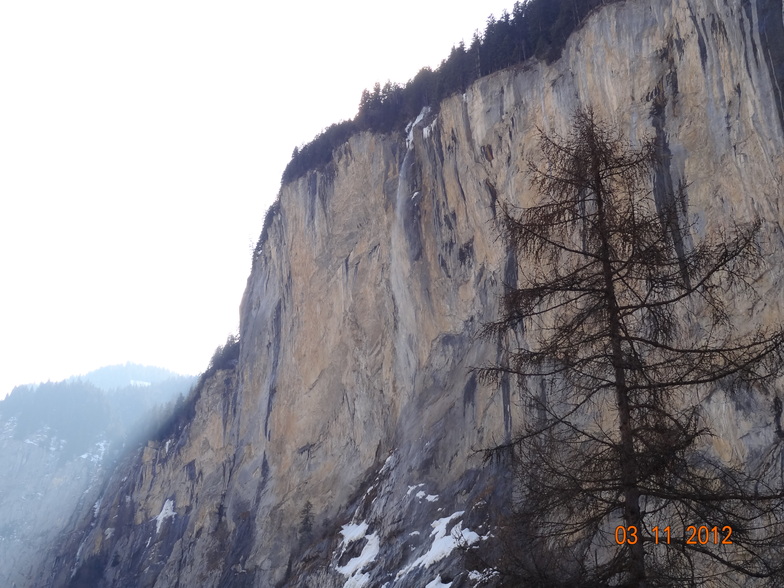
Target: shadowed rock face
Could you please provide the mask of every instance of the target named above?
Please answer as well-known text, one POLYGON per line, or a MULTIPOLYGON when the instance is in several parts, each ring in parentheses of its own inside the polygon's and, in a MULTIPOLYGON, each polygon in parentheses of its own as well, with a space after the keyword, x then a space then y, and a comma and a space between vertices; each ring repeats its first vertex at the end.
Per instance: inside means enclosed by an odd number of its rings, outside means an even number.
POLYGON ((92 508, 100 495, 100 486, 109 458, 104 458, 107 442, 92 443, 82 455, 68 456, 66 452, 66 442, 50 430, 40 429, 21 438, 15 438, 16 418, 0 418, 0 508, 0 586, 28 586, 36 565, 41 563, 41 549, 56 540, 60 531, 80 524, 80 519, 72 513, 75 509, 84 512, 92 508))
MULTIPOLYGON (((658 201, 678 198, 693 222, 690 228, 671 227, 685 244, 732 222, 762 216, 771 267, 760 284, 761 301, 738 301, 737 311, 773 321, 781 317, 782 210, 780 196, 783 162, 781 2, 628 1, 598 10, 568 42, 561 59, 550 65, 534 62, 480 79, 464 95, 451 97, 421 119, 405 137, 359 134, 337 150, 330 165, 283 187, 241 302, 241 358, 235 370, 218 372, 203 388, 193 420, 180 437, 149 447, 123 465, 105 489, 99 514, 89 517, 57 548, 58 564, 41 571, 39 585, 79 585, 80 578, 96 577, 98 586, 424 586, 437 579, 454 587, 474 585, 449 541, 450 533, 470 543, 483 540, 506 493, 502 471, 484 467, 473 450, 506 440, 518 422, 517 396, 508 383, 495 390, 478 382, 469 369, 495 360, 499 350, 475 337, 480 325, 497 314, 499 293, 517 277, 497 234, 494 214, 499 201, 534 202, 525 161, 537 157, 537 129, 565 134, 576 108, 592 105, 600 117, 617 122, 633 142, 654 135, 664 162, 652 179, 658 201)), ((769 442, 776 434, 768 399, 751 399, 746 406, 730 406, 715 395, 708 407, 716 420, 716 450, 731 459, 769 442)))
POLYGON ((154 412, 162 411, 162 404, 189 390, 193 378, 179 376, 159 368, 128 364, 105 367, 85 375, 60 382, 16 387, 12 393, 0 402, 0 557, 0 586, 33 586, 37 566, 52 564, 53 553, 44 549, 58 540, 61 533, 79 527, 85 513, 99 510, 103 487, 125 445, 138 443, 139 423, 149 421, 154 412))

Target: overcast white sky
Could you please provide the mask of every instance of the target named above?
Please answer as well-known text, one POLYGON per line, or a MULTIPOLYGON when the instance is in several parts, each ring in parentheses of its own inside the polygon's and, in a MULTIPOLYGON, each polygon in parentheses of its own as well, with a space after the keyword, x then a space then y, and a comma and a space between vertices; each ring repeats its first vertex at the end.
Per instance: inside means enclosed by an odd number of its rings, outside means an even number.
POLYGON ((238 326, 238 310, 264 214, 278 192, 280 177, 294 147, 306 142, 330 123, 354 117, 362 89, 387 80, 406 82, 424 65, 435 67, 462 38, 468 44, 475 29, 483 29, 488 14, 512 9, 513 0, 457 3, 452 0, 399 0, 395 2, 300 2, 141 0, 27 0, 0 4, 0 398, 18 384, 61 379, 106 365, 131 361, 193 374, 204 370, 215 348, 238 326))

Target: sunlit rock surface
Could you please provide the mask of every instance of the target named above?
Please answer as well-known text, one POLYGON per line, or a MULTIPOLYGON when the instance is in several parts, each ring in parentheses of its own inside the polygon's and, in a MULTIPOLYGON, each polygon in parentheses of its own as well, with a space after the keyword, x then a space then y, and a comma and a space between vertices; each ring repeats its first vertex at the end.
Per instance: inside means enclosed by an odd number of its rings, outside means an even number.
MULTIPOLYGON (((349 586, 473 586, 493 581, 488 573, 466 570, 458 544, 481 544, 492 530, 494 510, 506 495, 501 471, 484 466, 474 451, 505 440, 516 427, 517 401, 513 390, 490 388, 479 383, 469 369, 497 359, 495 346, 475 338, 480 325, 497 314, 499 292, 516 277, 496 230, 495 215, 501 201, 533 202, 525 160, 537 157, 537 130, 566 133, 574 109, 591 105, 601 117, 618 123, 634 142, 645 136, 656 136, 664 161, 654 180, 655 198, 673 200, 686 185, 693 240, 759 215, 764 221, 768 266, 758 286, 760 301, 738 301, 737 311, 773 321, 782 316, 782 219, 784 35, 781 1, 627 1, 598 9, 570 39, 560 60, 549 65, 534 61, 484 78, 421 117, 405 136, 357 135, 336 151, 329 166, 284 186, 251 274, 241 308, 241 356, 236 370, 218 372, 203 389, 192 421, 181 435, 145 449, 118 470, 101 497, 101 506, 54 547, 58 562, 41 570, 36 586, 349 586)), ((716 394, 707 406, 717 423, 716 451, 729 459, 771 442, 777 433, 769 397, 732 403, 716 394)))

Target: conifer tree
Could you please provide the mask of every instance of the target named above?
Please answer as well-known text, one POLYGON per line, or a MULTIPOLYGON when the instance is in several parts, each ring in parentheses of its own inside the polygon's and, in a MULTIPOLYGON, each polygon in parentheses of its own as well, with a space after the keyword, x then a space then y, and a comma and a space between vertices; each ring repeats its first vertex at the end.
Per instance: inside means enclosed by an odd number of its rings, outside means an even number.
POLYGON ((699 239, 687 249, 674 247, 671 226, 679 226, 684 234, 694 232, 675 208, 656 203, 648 186, 657 160, 653 140, 632 149, 620 132, 587 109, 576 113, 569 136, 541 135, 543 162, 529 164, 540 202, 527 208, 504 207, 503 235, 517 260, 519 283, 507 285, 500 318, 486 326, 484 334, 502 343, 502 361, 479 370, 486 379, 518 382, 526 410, 524 427, 509 442, 488 451, 488 456, 509 458, 515 473, 515 499, 511 517, 501 532, 504 556, 498 567, 511 586, 736 586, 751 578, 758 585, 783 585, 784 503, 781 474, 770 469, 782 456, 776 444, 758 461, 741 465, 727 463, 709 449, 713 425, 700 404, 712 394, 754 394, 755 387, 778 376, 783 361, 784 330, 743 323, 732 312, 732 296, 754 296, 752 285, 762 261, 758 244, 760 221, 735 227, 733 231, 699 239))

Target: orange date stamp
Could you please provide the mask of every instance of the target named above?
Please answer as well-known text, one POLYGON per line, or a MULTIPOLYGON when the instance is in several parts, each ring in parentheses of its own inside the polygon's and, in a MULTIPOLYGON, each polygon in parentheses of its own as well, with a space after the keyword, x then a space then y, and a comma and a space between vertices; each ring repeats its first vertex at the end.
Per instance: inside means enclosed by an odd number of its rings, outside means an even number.
MULTIPOLYGON (((732 527, 727 525, 720 529, 716 526, 710 527, 706 525, 690 525, 685 528, 685 545, 729 545, 733 543, 731 539, 732 533, 732 527)), ((618 545, 635 545, 639 540, 651 541, 655 544, 670 544, 672 539, 671 526, 662 527, 656 526, 651 529, 652 533, 649 537, 642 537, 636 526, 621 526, 615 528, 615 540, 618 545)))

